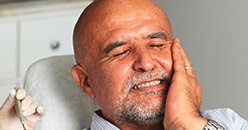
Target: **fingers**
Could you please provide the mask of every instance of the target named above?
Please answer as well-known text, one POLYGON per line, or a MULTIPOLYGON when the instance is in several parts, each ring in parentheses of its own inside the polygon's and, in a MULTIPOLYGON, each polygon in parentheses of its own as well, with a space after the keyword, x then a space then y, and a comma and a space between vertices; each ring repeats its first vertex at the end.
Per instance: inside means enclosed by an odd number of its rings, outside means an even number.
POLYGON ((29 116, 34 115, 43 116, 44 115, 44 111, 43 107, 38 105, 38 104, 33 102, 27 109, 23 111, 23 115, 25 116, 29 116))
MULTIPOLYGON (((4 121, 11 122, 12 125, 14 129, 18 128, 21 126, 20 124, 24 125, 26 129, 30 130, 34 128, 37 124, 40 119, 41 121, 42 116, 44 115, 44 111, 43 107, 39 106, 36 102, 33 101, 31 97, 26 95, 27 94, 25 90, 21 88, 16 88, 11 90, 9 96, 1 107, 0 110, 0 121, 4 121)), ((5 128, 4 125, 3 128, 5 128)), ((1 123, 0 126, 1 128, 1 123)))
POLYGON ((29 116, 33 114, 44 115, 44 111, 43 107, 39 106, 38 104, 34 102, 30 96, 26 96, 26 91, 24 89, 20 88, 15 88, 11 90, 8 97, 1 107, 0 109, 0 113, 1 115, 5 114, 9 114, 14 107, 15 107, 21 110, 15 110, 18 112, 23 112, 21 113, 25 116, 29 116), (15 104, 18 102, 15 100, 19 100, 20 103, 19 104, 15 104), (20 106, 17 106, 18 105, 20 106))
POLYGON ((179 40, 177 39, 175 39, 173 43, 172 50, 172 56, 174 67, 174 71, 177 72, 185 72, 184 68, 185 64, 184 60, 181 54, 180 49, 179 40))
POLYGON ((31 97, 30 96, 26 96, 22 101, 21 106, 21 110, 23 111, 27 109, 32 103, 33 101, 31 97))
MULTIPOLYGON (((24 89, 20 88, 15 88, 11 90, 8 97, 0 109, 0 114, 3 115, 8 116, 6 115, 10 114, 11 110, 15 108, 17 109, 18 108, 22 110, 20 111, 23 111, 29 108, 31 105, 33 101, 32 101, 31 97, 27 96, 26 95, 26 91, 24 89), (18 99, 20 101, 22 102, 20 104, 16 104, 18 99), (21 105, 17 107, 16 105, 21 105)), ((18 115, 20 110, 17 110, 18 114, 17 112, 18 115)), ((28 114, 30 113, 29 111, 28 114)), ((30 112, 30 109, 29 110, 30 112)))
POLYGON ((37 125, 37 124, 41 119, 44 114, 44 110, 42 106, 38 106, 36 109, 36 113, 33 114, 29 116, 25 116, 26 123, 25 124, 25 128, 27 128, 27 130, 29 130, 34 129, 37 125))
POLYGON ((180 44, 180 40, 177 38, 175 38, 173 42, 172 52, 172 56, 174 65, 174 70, 175 72, 179 72, 183 74, 187 74, 189 76, 196 77, 195 74, 193 67, 191 63, 184 50, 180 44))
POLYGON ((43 107, 42 106, 38 106, 36 109, 37 115, 39 116, 43 116, 45 113, 45 111, 43 107))
POLYGON ((34 102, 30 96, 26 96, 26 91, 23 89, 18 89, 16 97, 19 100, 21 100, 20 107, 21 111, 23 115, 24 116, 28 116, 35 115, 35 114, 39 116, 45 115, 44 114, 44 110, 42 106, 40 106, 35 102, 34 102))
POLYGON ((19 100, 21 100, 26 97, 26 91, 24 89, 20 88, 15 88, 16 92, 16 98, 19 100))
POLYGON ((21 102, 24 98, 25 100, 26 95, 26 91, 24 89, 20 88, 15 88, 16 92, 16 97, 15 95, 16 99, 15 110, 18 117, 22 119, 23 117, 23 116, 22 110, 21 105, 22 107, 21 102))
POLYGON ((13 107, 14 107, 16 99, 15 100, 16 90, 14 89, 13 88, 10 92, 8 97, 3 104, 0 109, 0 113, 1 115, 8 114, 9 114, 13 107))
POLYGON ((186 65, 191 65, 192 66, 191 62, 190 61, 185 52, 180 43, 180 40, 177 38, 176 37, 174 41, 177 42, 179 47, 180 53, 186 65))

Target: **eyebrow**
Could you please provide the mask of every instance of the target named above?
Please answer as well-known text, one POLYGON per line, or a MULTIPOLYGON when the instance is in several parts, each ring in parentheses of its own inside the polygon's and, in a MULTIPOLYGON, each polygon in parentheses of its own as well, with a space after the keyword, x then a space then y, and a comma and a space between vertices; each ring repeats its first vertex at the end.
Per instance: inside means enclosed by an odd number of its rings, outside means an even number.
MULTIPOLYGON (((103 50, 104 55, 105 54, 107 54, 116 48, 120 47, 121 46, 126 44, 126 42, 122 41, 116 41, 111 43, 103 50)), ((151 39, 160 38, 167 40, 167 37, 166 33, 160 32, 156 32, 158 33, 154 33, 147 36, 147 38, 151 39)))
POLYGON ((150 35, 148 35, 148 38, 153 39, 157 38, 161 38, 167 40, 168 38, 166 33, 160 32, 156 32, 158 33, 154 33, 150 35))
POLYGON ((116 48, 120 47, 121 46, 127 44, 123 41, 117 41, 110 43, 103 51, 103 53, 107 54, 116 48))

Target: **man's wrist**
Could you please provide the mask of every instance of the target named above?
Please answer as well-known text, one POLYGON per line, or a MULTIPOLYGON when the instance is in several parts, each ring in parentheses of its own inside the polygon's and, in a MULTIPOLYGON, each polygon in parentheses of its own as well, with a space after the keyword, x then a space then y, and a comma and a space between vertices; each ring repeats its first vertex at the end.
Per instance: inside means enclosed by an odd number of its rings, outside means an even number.
POLYGON ((175 124, 171 125, 169 129, 170 130, 203 130, 204 126, 206 126, 206 125, 208 122, 208 120, 200 116, 201 117, 190 118, 192 119, 186 119, 182 122, 175 122, 175 124))

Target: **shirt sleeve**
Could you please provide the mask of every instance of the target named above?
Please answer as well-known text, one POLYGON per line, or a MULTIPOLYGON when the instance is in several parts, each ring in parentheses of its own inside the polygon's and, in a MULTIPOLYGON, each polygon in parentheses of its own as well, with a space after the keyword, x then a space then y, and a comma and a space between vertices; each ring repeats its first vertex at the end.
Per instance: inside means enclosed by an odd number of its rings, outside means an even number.
POLYGON ((219 108, 221 109, 207 110, 201 111, 201 114, 204 118, 209 119, 215 120, 217 122, 225 128, 225 130, 248 130, 248 124, 247 120, 246 120, 239 116, 236 112, 229 108, 219 108))

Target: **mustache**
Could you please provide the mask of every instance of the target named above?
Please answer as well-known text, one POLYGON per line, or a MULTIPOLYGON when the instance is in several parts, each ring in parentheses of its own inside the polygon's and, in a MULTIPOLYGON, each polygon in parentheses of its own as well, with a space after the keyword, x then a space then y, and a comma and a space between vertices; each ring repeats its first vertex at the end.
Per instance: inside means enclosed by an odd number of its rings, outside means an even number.
POLYGON ((140 84, 147 81, 158 80, 163 80, 168 84, 172 83, 171 82, 171 78, 168 73, 167 73, 164 71, 154 71, 150 72, 147 72, 137 75, 130 77, 127 79, 125 86, 126 89, 130 89, 136 85, 140 84))

